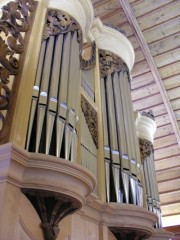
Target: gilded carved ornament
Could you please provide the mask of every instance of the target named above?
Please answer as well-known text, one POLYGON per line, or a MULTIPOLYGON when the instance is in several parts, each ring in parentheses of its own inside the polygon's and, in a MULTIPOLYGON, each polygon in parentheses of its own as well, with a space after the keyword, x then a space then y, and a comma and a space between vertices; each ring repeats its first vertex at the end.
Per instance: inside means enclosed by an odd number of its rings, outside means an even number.
POLYGON ((126 72, 128 75, 128 79, 130 82, 129 71, 127 65, 123 62, 121 58, 115 54, 109 51, 105 50, 99 50, 99 56, 100 66, 100 70, 101 78, 103 78, 115 72, 126 72))
POLYGON ((45 25, 43 35, 43 40, 45 40, 49 38, 49 36, 54 36, 59 34, 63 34, 69 32, 77 31, 78 33, 78 40, 81 44, 82 40, 82 32, 80 27, 77 21, 72 17, 66 13, 62 11, 58 10, 54 10, 52 9, 48 11, 47 16, 46 24, 45 25))
POLYGON ((151 118, 153 121, 154 119, 155 121, 153 112, 154 111, 150 110, 147 112, 144 111, 140 114, 143 116, 145 116, 151 118))
POLYGON ((16 76, 19 72, 19 61, 16 55, 20 55, 24 51, 24 47, 25 43, 23 38, 22 33, 29 31, 29 18, 30 12, 34 11, 34 0, 18 0, 15 2, 10 2, 6 5, 2 7, 2 16, 0 20, 0 110, 7 110, 10 106, 12 100, 12 96, 10 88, 6 85, 11 81, 9 79, 10 75, 16 76))
POLYGON ((97 116, 97 112, 95 110, 85 98, 85 97, 81 95, 81 107, 86 120, 86 122, 88 126, 90 132, 93 140, 97 148, 98 148, 98 133, 97 116))
POLYGON ((91 49, 90 58, 88 59, 84 59, 82 55, 82 53, 80 57, 81 69, 83 70, 87 70, 95 67, 96 61, 96 46, 95 41, 91 43, 91 49))
POLYGON ((139 138, 139 144, 140 148, 141 160, 144 161, 149 155, 150 157, 150 155, 153 151, 153 144, 149 141, 148 140, 139 138))

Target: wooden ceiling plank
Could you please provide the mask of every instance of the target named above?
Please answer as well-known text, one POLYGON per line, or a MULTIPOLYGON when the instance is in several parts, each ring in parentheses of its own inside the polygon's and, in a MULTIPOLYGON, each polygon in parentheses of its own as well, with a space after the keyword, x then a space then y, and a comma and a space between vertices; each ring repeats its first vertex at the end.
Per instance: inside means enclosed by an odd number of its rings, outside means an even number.
POLYGON ((176 203, 173 204, 164 206, 161 207, 162 213, 162 217, 172 216, 180 214, 180 204, 176 203))
POLYGON ((180 39, 180 34, 178 33, 175 35, 170 36, 166 38, 164 38, 164 39, 157 42, 149 45, 149 47, 150 51, 153 56, 157 56, 163 53, 171 51, 180 47, 180 43, 179 45, 180 39))
MULTIPOLYGON (((155 163, 156 165, 156 161, 163 160, 167 158, 170 159, 170 157, 174 156, 173 155, 177 157, 179 154, 180 156, 180 150, 177 144, 172 145, 174 146, 165 147, 164 149, 157 149, 154 153, 155 159, 155 163)), ((165 162, 164 163, 165 165, 165 162)), ((171 165, 171 162, 170 163, 171 165)))
POLYGON ((180 61, 178 61, 174 63, 161 68, 159 68, 159 73, 162 79, 170 77, 175 75, 180 74, 180 61))
POLYGON ((157 106, 163 103, 162 99, 160 94, 155 94, 157 95, 153 95, 153 99, 151 96, 144 99, 143 102, 143 106, 142 104, 142 100, 138 100, 133 102, 133 105, 134 111, 140 110, 138 111, 144 111, 144 109, 148 109, 149 110, 153 107, 157 106))
POLYGON ((162 40, 166 37, 170 37, 170 36, 174 35, 179 32, 180 28, 179 23, 180 25, 180 17, 173 19, 167 22, 157 26, 151 26, 153 27, 147 30, 143 31, 143 34, 146 40, 147 44, 152 44, 162 40))
POLYGON ((169 90, 177 87, 180 86, 180 74, 177 74, 170 77, 166 78, 163 79, 163 83, 164 83, 166 89, 169 90))
MULTIPOLYGON (((170 19, 174 19, 180 16, 180 1, 177 0, 168 5, 164 8, 160 9, 149 14, 146 14, 145 16, 138 18, 138 22, 142 30, 143 31, 155 26, 157 26, 164 23, 169 21, 170 19)), ((129 4, 129 1, 128 2, 129 4)))
POLYGON ((170 135, 156 139, 154 142, 154 148, 155 150, 158 149, 170 146, 175 144, 176 142, 176 138, 174 134, 170 135))
MULTIPOLYGON (((179 98, 180 94, 180 86, 178 87, 177 87, 173 89, 167 91, 168 95, 170 100, 173 100, 179 98)), ((179 108, 180 106, 180 98, 179 100, 179 108)))
POLYGON ((155 117, 155 121, 158 128, 161 126, 162 126, 166 125, 170 123, 170 119, 168 114, 163 114, 165 115, 162 115, 155 117))
POLYGON ((160 137, 166 136, 170 134, 173 134, 174 132, 171 124, 166 124, 168 125, 158 127, 158 130, 155 132, 154 139, 162 138, 160 137))
POLYGON ((133 77, 141 75, 150 71, 149 65, 148 64, 146 60, 142 61, 138 63, 135 63, 135 64, 132 70, 131 75, 133 77), (143 69, 142 67, 143 65, 143 69))
POLYGON ((176 190, 180 190, 180 179, 173 179, 175 180, 171 180, 166 182, 158 183, 158 185, 159 193, 175 191, 176 190))
MULTIPOLYGON (((152 56, 143 35, 139 25, 134 15, 128 0, 119 0, 120 3, 132 27, 134 28, 135 34, 138 40, 146 58, 149 64, 149 66, 152 72, 160 92, 170 118, 174 131, 176 136, 177 142, 180 148, 180 130, 174 113, 165 88, 162 81, 161 77, 155 64, 152 56)), ((180 1, 177 7, 177 9, 179 5, 180 8, 180 1)), ((176 14, 174 11, 172 11, 175 16, 176 14)), ((178 14, 179 14, 180 9, 178 9, 178 14)), ((169 8, 168 7, 168 11, 171 12, 169 8)), ((176 8, 174 8, 175 12, 176 12, 176 8)))
POLYGON ((163 155, 160 155, 160 157, 162 156, 164 157, 160 159, 162 160, 156 160, 155 162, 156 172, 160 172, 165 170, 168 169, 168 170, 171 169, 176 168, 180 166, 180 161, 179 150, 176 146, 176 149, 173 145, 172 147, 168 147, 164 149, 164 151, 163 155), (174 148, 174 154, 178 154, 176 156, 172 156, 172 151, 170 156, 168 159, 168 150, 169 152, 171 148, 171 152, 174 148))
POLYGON ((154 11, 163 7, 163 8, 168 4, 173 2, 173 0, 154 1, 144 0, 140 2, 136 2, 138 3, 132 5, 132 8, 134 13, 137 18, 140 17, 144 16, 146 13, 146 15, 153 12, 154 11))
MULTIPOLYGON (((156 174, 156 178, 158 183, 167 181, 177 179, 175 178, 180 178, 180 167, 177 167, 177 168, 173 170, 169 170, 169 169, 163 171, 156 174)), ((180 196, 179 194, 179 198, 180 200, 180 196)))
POLYGON ((151 72, 149 72, 141 76, 137 77, 133 77, 131 83, 131 88, 132 90, 137 89, 140 87, 146 86, 147 83, 148 85, 154 83, 155 81, 153 77, 151 72), (145 78, 145 82, 144 80, 145 78))
POLYGON ((155 57, 154 58, 155 62, 157 67, 160 68, 171 64, 179 61, 180 64, 180 49, 178 46, 178 48, 171 50, 165 53, 162 53, 162 54, 155 57))
POLYGON ((162 204, 167 204, 174 201, 174 202, 178 202, 179 201, 180 203, 180 191, 174 191, 174 192, 163 194, 160 195, 160 201, 164 203, 162 204))
POLYGON ((142 88, 137 89, 131 93, 132 99, 134 101, 147 97, 148 97, 155 94, 159 93, 159 91, 156 84, 154 83, 152 84, 147 86, 147 85, 144 87, 140 87, 142 88))

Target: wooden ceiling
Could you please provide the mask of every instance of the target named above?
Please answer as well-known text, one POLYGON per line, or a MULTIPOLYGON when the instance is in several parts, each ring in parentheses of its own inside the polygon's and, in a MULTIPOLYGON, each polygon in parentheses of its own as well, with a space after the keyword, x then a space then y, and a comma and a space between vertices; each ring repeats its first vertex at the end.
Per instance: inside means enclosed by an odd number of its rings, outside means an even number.
POLYGON ((180 224, 180 0, 92 0, 96 17, 100 17, 103 22, 107 24, 111 24, 118 27, 123 30, 135 49, 135 64, 132 73, 132 80, 131 85, 134 110, 144 111, 153 110, 157 127, 154 144, 155 152, 155 165, 162 210, 163 218, 165 225, 176 225, 180 224))

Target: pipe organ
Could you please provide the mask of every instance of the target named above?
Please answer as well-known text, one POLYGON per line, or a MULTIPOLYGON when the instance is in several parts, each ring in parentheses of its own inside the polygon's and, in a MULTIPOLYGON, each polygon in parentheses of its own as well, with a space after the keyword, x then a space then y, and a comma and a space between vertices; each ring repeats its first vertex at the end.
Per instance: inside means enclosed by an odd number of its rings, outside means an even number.
MULTIPOLYGON (((137 119, 135 124, 130 88, 130 73, 134 63, 134 51, 131 44, 123 34, 113 28, 103 25, 100 19, 94 19, 93 8, 90 0, 39 0, 32 33, 39 36, 30 38, 26 60, 22 69, 22 75, 18 76, 20 90, 12 109, 10 105, 13 95, 0 75, 0 90, 6 89, 8 93, 1 91, 0 96, 0 140, 8 144, 0 145, 0 164, 3 168, 2 181, 4 185, 0 189, 0 195, 5 202, 10 201, 11 207, 2 205, 2 217, 7 214, 14 228, 10 229, 0 215, 0 222, 3 226, 0 230, 0 238, 7 240, 12 239, 19 240, 23 235, 15 232, 20 210, 24 213, 26 209, 22 210, 18 200, 26 197, 30 200, 24 206, 34 207, 39 216, 43 233, 36 239, 58 240, 59 222, 69 215, 83 207, 82 211, 77 212, 71 219, 71 226, 62 223, 69 235, 63 239, 79 240, 83 236, 84 240, 88 239, 92 232, 93 239, 109 239, 108 231, 114 234, 110 239, 146 239, 152 235, 154 226, 158 216, 160 221, 155 225, 161 228, 161 213, 157 185, 155 178, 154 160, 152 142, 155 129, 153 120, 143 115, 137 119), (16 121, 9 121, 1 110, 6 110, 9 116, 13 116, 16 121), (3 127, 12 122, 5 139, 3 127), (8 215, 10 209, 16 209, 12 216, 8 215), (8 108, 3 108, 4 104, 8 104, 8 108), (88 229, 79 228, 79 224, 88 229), (147 203, 148 211, 144 208, 147 203), (32 53, 33 48, 38 51, 32 53), (70 233, 75 230, 76 234, 70 233)), ((8 70, 7 59, 0 55, 0 72, 8 70)), ((11 10, 14 15, 14 7, 19 10, 22 2, 17 0, 15 5, 11 2, 11 10)), ((32 0, 24 0, 27 8, 34 4, 32 0)), ((0 35, 0 42, 5 42, 0 35)), ((24 9, 21 14, 25 14, 26 21, 26 13, 24 9)), ((2 20, 0 25, 6 22, 2 20)), ((15 76, 13 84, 16 84, 15 76)))
POLYGON ((150 112, 143 112, 141 115, 137 116, 137 132, 139 139, 140 150, 141 154, 141 158, 143 163, 144 175, 145 179, 146 195, 147 206, 148 210, 155 213, 158 217, 158 221, 156 224, 157 229, 162 227, 161 211, 160 206, 160 202, 158 190, 156 178, 154 162, 153 138, 156 129, 156 125, 154 119, 154 117, 152 111, 148 111, 150 112))

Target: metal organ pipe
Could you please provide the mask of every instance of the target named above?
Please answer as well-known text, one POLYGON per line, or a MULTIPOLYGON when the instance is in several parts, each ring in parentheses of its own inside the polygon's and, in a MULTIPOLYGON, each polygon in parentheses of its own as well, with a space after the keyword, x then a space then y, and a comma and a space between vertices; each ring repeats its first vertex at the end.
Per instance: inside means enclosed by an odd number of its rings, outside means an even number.
POLYGON ((39 99, 37 113, 37 119, 36 138, 36 143, 35 152, 40 152, 43 150, 39 150, 41 137, 42 132, 43 128, 44 120, 47 106, 48 96, 48 90, 50 77, 52 60, 53 55, 54 41, 54 36, 50 36, 48 40, 47 45, 45 56, 45 60, 44 65, 42 71, 42 78, 41 82, 39 99))

